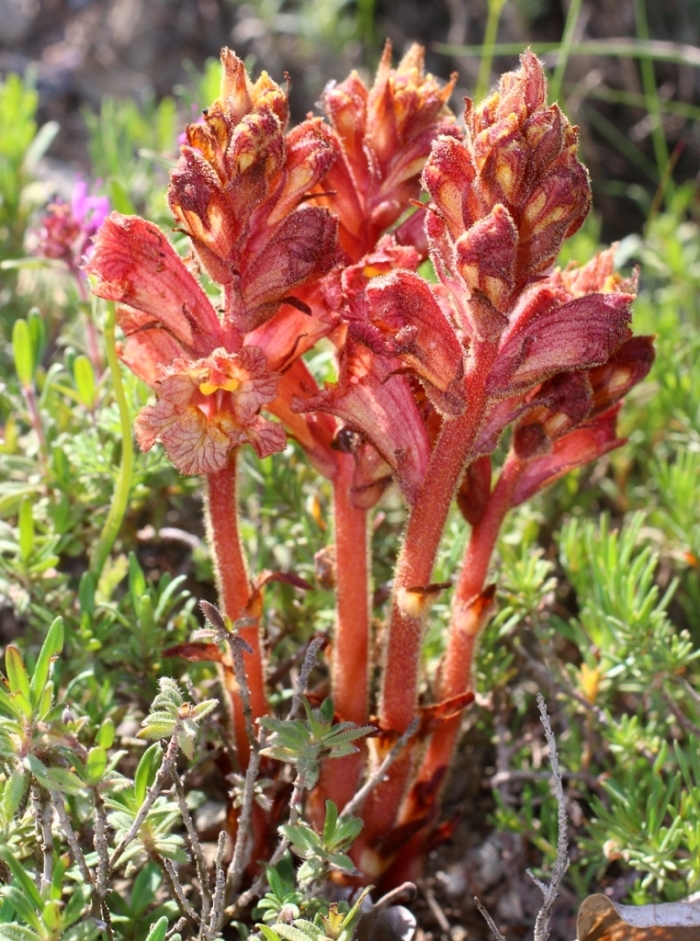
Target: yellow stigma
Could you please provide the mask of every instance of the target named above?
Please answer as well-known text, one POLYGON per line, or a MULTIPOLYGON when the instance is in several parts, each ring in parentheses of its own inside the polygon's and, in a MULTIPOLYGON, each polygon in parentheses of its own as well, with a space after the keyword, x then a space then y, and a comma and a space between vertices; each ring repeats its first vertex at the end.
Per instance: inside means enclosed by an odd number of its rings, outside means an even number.
POLYGON ((210 395, 219 390, 234 392, 238 390, 240 386, 240 382, 234 378, 228 378, 223 382, 217 383, 210 380, 200 383, 199 390, 203 395, 210 395))
POLYGON ((386 273, 386 265, 375 265, 369 264, 364 266, 363 271, 363 275, 368 279, 372 279, 386 273))

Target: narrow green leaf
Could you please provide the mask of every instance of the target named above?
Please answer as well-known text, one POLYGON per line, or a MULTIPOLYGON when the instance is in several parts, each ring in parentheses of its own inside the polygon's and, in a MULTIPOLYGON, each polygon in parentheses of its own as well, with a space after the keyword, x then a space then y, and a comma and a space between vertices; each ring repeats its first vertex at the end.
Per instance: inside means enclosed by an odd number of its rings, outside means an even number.
POLYGON ((98 732, 96 739, 99 746, 105 749, 111 748, 113 744, 115 736, 115 725, 112 719, 108 717, 103 722, 98 732))
POLYGON ((33 905, 38 909, 42 907, 43 901, 39 892, 30 874, 25 865, 17 860, 8 847, 4 847, 0 846, 0 857, 7 865, 10 869, 15 880, 26 897, 30 899, 33 905))
POLYGON ((109 191, 110 201, 113 209, 126 215, 132 215, 136 214, 136 210, 125 187, 116 178, 112 177, 109 181, 109 191))
POLYGON ((45 123, 39 130, 25 153, 23 160, 23 168, 28 174, 33 176, 35 172, 37 164, 47 151, 60 129, 60 124, 56 121, 51 120, 45 123))
POLYGON ((11 821, 19 809, 27 789, 28 781, 28 775, 23 771, 16 768, 5 783, 2 800, 4 815, 7 820, 11 821))
POLYGON ((42 913, 42 917, 44 924, 49 930, 50 934, 55 934, 60 925, 61 917, 61 902, 57 899, 52 899, 45 902, 42 913))
POLYGON ((88 779, 90 784, 96 784, 100 779, 104 773, 107 765, 108 756, 106 750, 100 746, 96 746, 89 750, 85 766, 88 779))
POLYGON ((131 911, 134 918, 138 918, 141 913, 154 901, 158 889, 162 881, 162 877, 155 862, 149 862, 134 880, 131 896, 131 911))
POLYGON ((30 685, 30 701, 36 706, 49 678, 53 660, 62 651, 64 640, 64 627, 62 617, 57 617, 51 625, 45 639, 38 657, 30 685))
POLYGON ((137 767, 134 779, 134 790, 137 806, 140 806, 144 802, 148 788, 152 785, 162 760, 162 750, 160 745, 156 742, 145 751, 137 767))
POLYGON ((32 308, 29 312, 27 319, 28 328, 30 337, 33 361, 38 366, 41 362, 46 348, 47 340, 46 322, 37 308, 32 308))
POLYGON ((8 716, 20 719, 25 715, 24 711, 19 705, 15 697, 7 694, 4 689, 0 685, 0 707, 5 713, 8 716))
POLYGON ((271 928, 264 924, 260 923, 256 924, 256 928, 261 932, 265 940, 266 941, 281 941, 280 936, 271 928))
POLYGON ((43 720, 49 713, 53 705, 53 698, 54 686, 53 682, 49 681, 45 685, 35 709, 36 715, 38 719, 43 720))
POLYGON ((142 636, 147 636, 152 633, 154 625, 154 608, 152 599, 148 593, 144 593, 139 599, 137 603, 136 608, 139 620, 139 626, 142 636))
POLYGON ((3 893, 4 898, 12 907, 17 915, 30 926, 35 930, 40 931, 42 926, 41 921, 36 906, 32 904, 32 901, 21 888, 16 885, 12 885, 4 888, 3 893))
POLYGON ((41 941, 39 934, 24 926, 17 924, 10 923, 0 925, 0 937, 1 941, 41 941))
POLYGON ((64 931, 78 920, 81 916, 87 904, 89 903, 92 890, 90 886, 84 884, 80 884, 75 887, 65 907, 61 921, 62 930, 64 931))
POLYGON ((192 711, 192 719, 199 721, 215 710, 218 705, 218 700, 212 699, 203 701, 196 705, 192 711))
POLYGON ((335 803, 330 800, 326 800, 325 805, 326 811, 323 829, 323 839, 324 845, 330 845, 333 839, 338 819, 338 809, 335 803))
POLYGON ((33 378, 34 368, 31 339, 28 324, 24 319, 17 319, 13 325, 12 338, 13 353, 16 372, 21 384, 26 387, 31 387, 33 378))
POLYGON ((85 785, 76 774, 64 768, 56 767, 52 767, 47 769, 49 784, 50 789, 69 794, 78 794, 84 791, 85 785))
POLYGON ((150 722, 137 733, 136 737, 140 739, 161 739, 165 737, 170 737, 173 733, 176 724, 173 720, 165 722, 150 722))
POLYGON ((129 589, 132 599, 132 603, 135 610, 138 610, 138 599, 142 597, 146 592, 147 585, 145 576, 140 566, 135 554, 132 550, 128 555, 129 573, 129 589))
POLYGON ((86 613, 91 617, 95 614, 95 579, 94 574, 90 571, 86 571, 81 578, 79 585, 79 597, 81 612, 86 613))
MULTIPOLYGON (((61 941, 94 941, 102 932, 99 923, 94 919, 88 917, 71 927, 61 935, 61 941)), ((174 937, 170 941, 174 941, 174 937)))
POLYGON ((63 449, 55 446, 52 450, 52 468, 57 481, 61 487, 66 487, 70 485, 71 472, 70 463, 63 449))
POLYGON ((93 368, 91 363, 87 356, 83 355, 78 355, 73 364, 73 374, 77 392, 81 401, 87 408, 92 410, 94 408, 96 399, 96 389, 95 378, 93 368))
POLYGON ((35 539, 33 511, 33 505, 31 501, 25 498, 20 505, 18 524, 20 556, 21 561, 26 564, 29 560, 33 552, 35 539))
POLYGON ((6 649, 5 663, 7 675, 10 687, 11 693, 20 693, 29 700, 30 693, 30 682, 20 651, 14 645, 9 644, 6 649))
POLYGON ((48 773, 48 769, 44 763, 31 753, 25 756, 24 761, 25 766, 31 773, 39 784, 41 786, 48 789, 53 789, 53 784, 48 773))

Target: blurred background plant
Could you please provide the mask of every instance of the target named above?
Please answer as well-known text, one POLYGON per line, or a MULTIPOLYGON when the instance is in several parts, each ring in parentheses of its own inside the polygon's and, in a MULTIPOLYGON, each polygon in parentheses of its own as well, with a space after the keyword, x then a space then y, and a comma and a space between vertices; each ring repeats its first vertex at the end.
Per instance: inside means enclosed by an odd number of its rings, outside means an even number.
MULTIPOLYGON (((464 813, 450 840, 432 860, 417 909, 434 938, 477 922, 468 895, 481 894, 500 925, 530 926, 540 901, 523 872, 554 861, 557 822, 533 697, 543 690, 557 735, 572 825, 572 861, 554 937, 569 938, 576 902, 595 889, 626 900, 676 899, 700 888, 697 839, 700 719, 700 420, 699 335, 700 227, 696 173, 700 151, 700 10, 696 0, 659 4, 492 0, 484 4, 259 0, 178 5, 134 3, 53 4, 11 2, 0 51, 0 303, 0 645, 6 648, 0 736, 1 936, 89 938, 98 932, 76 867, 75 838, 93 872, 99 781, 121 781, 110 812, 133 816, 155 778, 159 744, 145 753, 136 735, 167 675, 203 700, 216 695, 216 675, 207 663, 181 664, 163 652, 186 641, 198 624, 196 600, 215 596, 201 524, 199 480, 179 477, 157 451, 135 457, 126 510, 117 542, 97 580, 85 577, 120 477, 123 442, 112 373, 95 338, 105 315, 85 303, 76 275, 58 260, 28 259, 46 206, 57 192, 69 203, 78 181, 122 212, 138 211, 169 227, 164 191, 182 128, 218 93, 218 48, 226 42, 277 79, 289 71, 296 117, 312 108, 324 85, 355 67, 371 71, 387 34, 400 52, 411 39, 428 44, 429 69, 441 76, 460 71, 454 102, 492 83, 528 42, 544 56, 564 110, 582 129, 583 158, 593 177, 594 212, 561 259, 586 261, 599 245, 619 237, 618 264, 642 266, 634 329, 657 334, 657 364, 622 412, 628 445, 589 470, 575 473, 510 517, 498 552, 499 611, 483 637, 477 665, 478 704, 467 713, 462 755, 447 786, 445 816, 464 813), (45 637, 61 614, 65 641, 47 702, 36 699, 46 660, 45 637), (49 832, 40 806, 54 790, 74 830, 49 832)), ((316 554, 330 541, 329 490, 290 443, 282 464, 246 453, 242 475, 243 533, 255 570, 292 570, 313 583, 316 554)), ((118 895, 105 895, 115 937, 145 937, 152 921, 164 938, 184 910, 163 860, 183 868, 183 879, 198 880, 180 847, 188 829, 176 800, 155 806, 148 852, 133 855, 118 895)), ((285 583, 268 588, 264 615, 277 703, 286 703, 308 639, 332 628, 333 592, 319 571, 314 590, 301 596, 285 583)), ((205 724, 183 786, 212 868, 230 764, 217 714, 205 724)), ((374 516, 375 618, 381 620, 402 522, 401 504, 389 493, 374 516)), ((288 905, 301 918, 307 900, 285 855, 254 918, 270 923, 288 905)), ((450 579, 468 533, 456 514, 441 552, 436 581, 450 579)), ((439 656, 450 603, 437 603, 424 651, 427 675, 439 656)), ((149 399, 143 385, 124 372, 125 407, 132 417, 149 399)), ((248 911, 234 913, 244 935, 251 925, 248 911)), ((122 815, 114 832, 130 827, 122 815)))

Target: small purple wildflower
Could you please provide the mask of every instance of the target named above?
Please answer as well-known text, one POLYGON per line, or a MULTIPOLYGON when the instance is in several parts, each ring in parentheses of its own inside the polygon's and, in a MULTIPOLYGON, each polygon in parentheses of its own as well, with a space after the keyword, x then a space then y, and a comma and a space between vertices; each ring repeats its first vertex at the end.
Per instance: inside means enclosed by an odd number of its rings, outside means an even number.
POLYGON ((73 217, 80 225, 86 237, 92 238, 95 234, 110 211, 109 197, 103 196, 89 196, 86 181, 78 179, 74 187, 71 202, 71 208, 73 217))
POLYGON ((102 196, 89 196, 86 182, 79 179, 75 183, 70 204, 59 197, 49 204, 38 229, 35 253, 40 256, 63 261, 74 275, 79 278, 83 277, 80 267, 92 251, 92 240, 110 210, 109 198, 102 196))

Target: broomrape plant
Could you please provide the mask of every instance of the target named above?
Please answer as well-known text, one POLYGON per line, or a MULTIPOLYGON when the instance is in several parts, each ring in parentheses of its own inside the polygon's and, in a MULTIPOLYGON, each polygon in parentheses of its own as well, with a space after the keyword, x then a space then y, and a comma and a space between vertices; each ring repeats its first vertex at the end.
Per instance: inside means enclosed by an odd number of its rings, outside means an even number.
MULTIPOLYGON (((124 337, 119 356, 157 395, 136 417, 136 439, 144 451, 160 443, 179 472, 205 478, 207 524, 223 613, 244 646, 249 704, 235 681, 227 684, 239 766, 244 773, 255 753, 248 730, 251 718, 280 738, 292 733, 270 719, 261 618, 266 574, 251 580, 239 531, 236 477, 241 446, 283 462, 288 435, 304 449, 312 466, 331 483, 334 498, 336 623, 330 656, 331 692, 338 722, 376 725, 377 736, 322 768, 306 806, 315 823, 346 805, 409 729, 407 745, 361 808, 364 826, 350 853, 362 879, 390 885, 417 874, 437 827, 439 790, 456 745, 461 713, 472 698, 472 663, 476 641, 494 609, 489 563, 506 514, 552 482, 624 443, 615 430, 622 398, 649 372, 654 356, 651 336, 633 336, 629 325, 636 284, 614 272, 613 248, 563 270, 554 266, 563 242, 579 229, 591 205, 587 172, 577 158, 577 131, 547 99, 543 67, 530 51, 483 103, 467 101, 462 128, 446 105, 455 80, 444 87, 423 71, 423 50, 414 46, 394 69, 387 45, 371 89, 354 73, 324 93, 325 118, 311 117, 289 130, 287 94, 263 72, 254 84, 232 51, 223 50, 221 95, 187 131, 167 194, 171 212, 193 251, 183 262, 161 230, 144 219, 112 212, 102 225, 86 268, 94 294, 113 303, 124 337), (434 561, 454 499, 471 531, 456 579, 445 653, 427 702, 419 698, 421 647, 434 601, 449 585, 433 583, 434 561), (378 665, 371 654, 369 536, 372 510, 387 487, 397 486, 406 509, 406 528, 396 565, 378 665), (304 357, 321 343, 334 350, 337 377, 320 388, 304 357), (214 304, 202 285, 210 279, 221 298, 214 304), (376 703, 371 680, 377 665, 381 667, 376 703), (429 262, 438 280, 422 276, 429 262)), ((143 735, 173 734, 188 749, 187 716, 180 716, 176 689, 161 688, 162 708, 143 735)), ((194 659, 222 659, 215 644, 180 649, 194 659)), ((309 722, 331 719, 305 703, 309 722)), ((309 834, 298 829, 287 837, 301 845, 309 834)), ((278 759, 276 738, 266 753, 278 759)))

